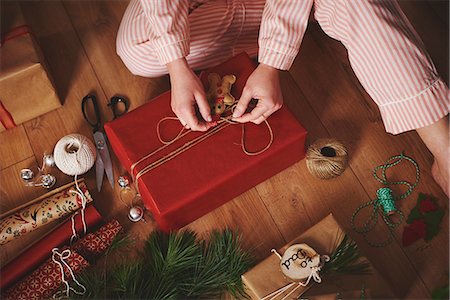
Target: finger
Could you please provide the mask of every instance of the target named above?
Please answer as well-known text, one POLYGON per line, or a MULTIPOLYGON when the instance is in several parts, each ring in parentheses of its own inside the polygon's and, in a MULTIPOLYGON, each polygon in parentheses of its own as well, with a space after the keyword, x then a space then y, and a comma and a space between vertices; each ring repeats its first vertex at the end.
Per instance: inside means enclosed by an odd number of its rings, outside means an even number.
POLYGON ((186 127, 187 125, 186 121, 185 121, 180 117, 178 117, 179 122, 180 122, 183 127, 186 127))
POLYGON ((195 99, 199 109, 200 113, 204 120, 208 121, 206 122, 211 122, 212 120, 211 113, 211 109, 204 93, 198 93, 197 95, 196 93, 195 99))
POLYGON ((252 95, 249 90, 244 87, 244 89, 240 99, 239 99, 236 107, 233 113, 233 118, 237 118, 242 116, 246 110, 248 105, 250 102, 252 98, 252 95))
POLYGON ((267 111, 267 108, 266 108, 262 106, 257 106, 250 112, 245 114, 240 117, 236 118, 233 118, 232 120, 237 122, 244 123, 251 121, 253 121, 264 115, 267 111))
POLYGON ((187 110, 183 113, 182 118, 186 120, 187 124, 190 128, 191 130, 198 131, 205 131, 209 129, 209 128, 205 122, 200 122, 195 114, 194 108, 192 105, 189 110, 187 110))
POLYGON ((261 124, 263 122, 268 118, 264 116, 266 115, 263 115, 258 118, 252 121, 251 122, 257 125, 261 124))

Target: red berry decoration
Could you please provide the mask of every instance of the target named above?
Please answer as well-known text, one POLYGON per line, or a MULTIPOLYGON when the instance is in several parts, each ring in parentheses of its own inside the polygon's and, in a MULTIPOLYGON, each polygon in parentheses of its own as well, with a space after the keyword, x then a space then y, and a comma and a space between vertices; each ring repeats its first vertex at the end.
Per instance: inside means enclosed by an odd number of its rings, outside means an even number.
POLYGON ((438 208, 438 206, 433 202, 432 202, 430 198, 428 198, 424 200, 420 203, 420 212, 423 213, 424 213, 437 210, 438 208))

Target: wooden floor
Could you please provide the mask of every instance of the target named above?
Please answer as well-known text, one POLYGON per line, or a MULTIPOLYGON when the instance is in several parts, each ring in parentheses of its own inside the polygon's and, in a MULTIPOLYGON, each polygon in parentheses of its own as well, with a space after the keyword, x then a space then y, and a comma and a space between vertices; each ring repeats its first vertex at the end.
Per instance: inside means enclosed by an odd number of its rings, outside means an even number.
MULTIPOLYGON (((309 174, 303 160, 187 226, 203 235, 214 228, 237 227, 244 237, 245 246, 254 249, 254 255, 259 259, 269 255, 271 248, 277 248, 290 240, 331 212, 359 244, 364 254, 370 259, 400 298, 430 298, 430 292, 447 281, 449 257, 448 212, 445 217, 440 234, 424 250, 415 245, 404 249, 401 245, 402 225, 396 232, 395 242, 384 248, 373 248, 350 229, 350 217, 357 206, 374 198, 379 185, 372 177, 372 169, 390 157, 403 151, 417 160, 421 168, 422 175, 420 183, 414 193, 400 205, 406 215, 415 204, 418 192, 429 193, 437 197, 441 206, 448 210, 448 200, 432 179, 430 173, 432 157, 415 132, 393 136, 385 133, 377 107, 363 90, 349 67, 344 48, 337 42, 327 37, 316 24, 310 24, 298 57, 292 69, 282 74, 282 87, 286 103, 309 132, 308 143, 322 137, 336 137, 348 146, 350 154, 350 165, 343 175, 333 180, 325 181, 316 179, 309 174)), ((82 117, 80 102, 84 95, 93 92, 98 95, 104 120, 111 120, 111 113, 106 105, 108 99, 117 94, 126 96, 131 102, 131 110, 170 88, 168 78, 149 79, 132 76, 115 53, 115 35, 128 1, 58 1, 19 2, 27 19, 40 43, 64 105, 59 109, 0 134, 0 167, 1 197, 0 208, 3 213, 46 192, 42 189, 24 187, 19 177, 19 169, 40 164, 44 153, 50 153, 58 139, 69 133, 80 133, 91 137, 91 130, 82 117)), ((448 81, 448 4, 444 1, 402 1, 402 5, 427 46, 442 76, 448 81)), ((95 205, 104 216, 118 218, 138 239, 142 239, 155 228, 154 224, 140 222, 132 225, 127 218, 127 208, 119 199, 119 187, 114 190, 105 182, 101 193, 96 192, 95 171, 91 170, 85 177, 95 200, 95 205)), ((2 265, 11 259, 22 249, 50 229, 44 228, 0 248, 2 265)), ((393 178, 412 179, 413 169, 399 168, 388 175, 393 178)), ((373 237, 384 238, 388 233, 387 226, 379 225, 373 237)), ((54 170, 60 186, 73 179, 54 170)), ((124 173, 114 157, 115 177, 124 173)), ((2 24, 10 17, 2 15, 2 24)))

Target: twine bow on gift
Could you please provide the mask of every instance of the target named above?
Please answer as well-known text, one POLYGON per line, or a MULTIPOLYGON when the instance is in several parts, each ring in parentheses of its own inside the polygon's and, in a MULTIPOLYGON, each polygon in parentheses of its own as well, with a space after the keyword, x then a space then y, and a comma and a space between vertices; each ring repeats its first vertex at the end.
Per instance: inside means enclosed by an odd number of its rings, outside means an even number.
POLYGON ((388 159, 386 163, 375 168, 373 174, 376 180, 386 186, 393 185, 404 185, 408 187, 407 191, 400 196, 394 197, 392 189, 387 187, 383 187, 377 190, 377 198, 359 206, 352 215, 351 224, 353 230, 363 235, 370 246, 377 247, 383 247, 389 244, 393 239, 393 230, 401 224, 404 218, 404 215, 402 211, 396 208, 396 202, 409 196, 417 185, 420 177, 420 172, 419 167, 415 160, 401 153, 388 159), (395 166, 404 161, 409 161, 416 168, 416 181, 412 184, 406 181, 388 181, 386 175, 387 168, 388 169, 395 166), (385 223, 389 228, 390 232, 388 239, 379 243, 375 243, 368 240, 367 235, 376 225, 378 221, 378 213, 380 213, 385 223), (372 212, 369 218, 362 226, 358 227, 355 224, 355 218, 361 211, 361 210, 371 205, 373 208, 372 212), (396 222, 391 219, 392 215, 398 215, 398 221, 396 222), (378 176, 378 171, 381 170, 381 177, 378 176))
MULTIPOLYGON (((61 275, 61 280, 64 284, 66 288, 65 291, 65 295, 68 299, 70 296, 70 291, 71 291, 78 295, 84 295, 86 292, 86 288, 76 279, 72 269, 66 260, 70 257, 71 253, 72 252, 68 249, 61 251, 57 248, 52 248, 52 261, 60 267, 61 275), (77 291, 77 290, 70 286, 69 282, 66 278, 64 268, 67 269, 73 281, 77 286, 81 288, 81 291, 77 291)), ((57 299, 61 298, 62 291, 58 291, 53 297, 53 298, 57 299)))
MULTIPOLYGON (((159 140, 163 145, 150 153, 144 156, 132 164, 130 169, 130 173, 134 178, 136 189, 139 192, 138 183, 138 179, 150 171, 163 164, 171 160, 180 154, 186 151, 215 134, 231 125, 242 125, 241 144, 243 152, 247 155, 251 156, 258 155, 266 151, 272 144, 274 139, 273 130, 266 119, 264 122, 268 129, 270 137, 268 144, 260 150, 253 152, 247 150, 245 143, 245 125, 234 121, 232 121, 232 115, 228 116, 220 116, 216 126, 212 128, 203 134, 187 142, 161 158, 145 166, 134 176, 134 169, 148 159, 187 135, 193 132, 192 130, 188 130, 183 127, 173 139, 169 140, 164 140, 161 135, 161 124, 166 121, 171 120, 179 122, 178 118, 174 117, 166 117, 160 120, 157 125, 157 135, 159 140)), ((225 113, 233 112, 235 104, 227 109, 225 113)))

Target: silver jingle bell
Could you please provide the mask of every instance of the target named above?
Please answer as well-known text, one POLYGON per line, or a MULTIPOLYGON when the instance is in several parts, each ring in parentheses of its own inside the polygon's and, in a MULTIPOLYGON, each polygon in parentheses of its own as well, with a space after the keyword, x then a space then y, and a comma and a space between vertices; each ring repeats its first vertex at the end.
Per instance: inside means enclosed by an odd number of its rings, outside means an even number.
POLYGON ((144 215, 144 211, 142 207, 138 206, 132 206, 130 210, 128 216, 130 220, 130 221, 135 222, 139 222, 137 221, 143 220, 144 215))
POLYGON ((41 183, 43 187, 48 189, 54 186, 56 182, 56 177, 50 174, 44 174, 41 179, 41 183))
POLYGON ((130 181, 128 177, 129 176, 119 176, 118 181, 118 183, 121 188, 125 188, 129 186, 130 181))
POLYGON ((33 179, 34 175, 33 171, 30 169, 22 169, 20 172, 21 179, 26 182, 28 182, 33 179))
POLYGON ((55 162, 54 158, 52 154, 49 154, 44 156, 44 165, 50 167, 51 167, 55 166, 55 162))

